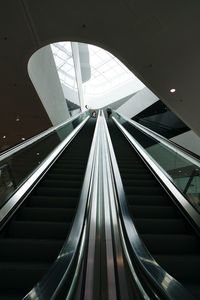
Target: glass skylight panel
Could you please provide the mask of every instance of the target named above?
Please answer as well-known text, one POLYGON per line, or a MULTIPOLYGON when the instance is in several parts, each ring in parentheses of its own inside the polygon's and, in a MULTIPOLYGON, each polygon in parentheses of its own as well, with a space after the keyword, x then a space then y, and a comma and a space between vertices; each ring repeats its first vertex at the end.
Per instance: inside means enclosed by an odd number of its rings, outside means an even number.
MULTIPOLYGON (((130 82, 132 82, 133 86, 138 86, 138 89, 143 87, 142 85, 132 72, 125 66, 118 59, 108 52, 96 46, 92 45, 88 45, 89 57, 89 67, 91 72, 91 76, 89 80, 83 83, 84 96, 87 97, 87 95, 99 96, 104 95, 109 92, 130 82)), ((63 84, 73 89, 77 89, 76 76, 74 66, 71 43, 69 42, 60 42, 52 45, 52 50, 57 68, 60 79, 63 84)))
POLYGON ((67 86, 73 89, 77 89, 76 79, 75 75, 73 57, 72 59, 72 54, 71 43, 67 42, 62 42, 60 43, 56 43, 51 45, 52 51, 58 72, 59 77, 62 83, 67 86))

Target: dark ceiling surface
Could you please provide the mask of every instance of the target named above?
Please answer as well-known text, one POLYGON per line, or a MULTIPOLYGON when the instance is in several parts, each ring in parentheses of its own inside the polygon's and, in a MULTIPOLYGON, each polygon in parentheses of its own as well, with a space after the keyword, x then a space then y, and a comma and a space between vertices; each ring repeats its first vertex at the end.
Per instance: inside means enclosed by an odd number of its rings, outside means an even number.
POLYGON ((200 4, 199 0, 188 1, 170 0, 166 1, 154 0, 79 0, 75 1, 57 0, 2 0, 0 4, 0 99, 1 103, 0 136, 6 135, 9 139, 8 144, 15 144, 22 136, 26 138, 51 126, 50 121, 29 78, 27 71, 27 64, 30 57, 36 50, 43 46, 56 41, 78 41, 91 43, 102 47, 118 57, 132 71, 173 111, 191 128, 200 136, 200 122, 199 114, 200 102, 199 98, 200 92, 200 4), (15 124, 17 114, 21 117, 20 126, 15 124), (176 93, 170 93, 170 88, 176 88, 176 93))

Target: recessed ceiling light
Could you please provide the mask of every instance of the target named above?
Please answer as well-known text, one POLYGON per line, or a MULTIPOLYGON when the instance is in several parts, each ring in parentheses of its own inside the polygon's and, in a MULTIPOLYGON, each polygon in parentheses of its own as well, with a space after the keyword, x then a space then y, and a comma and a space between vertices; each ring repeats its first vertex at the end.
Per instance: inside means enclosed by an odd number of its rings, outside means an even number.
POLYGON ((18 116, 16 119, 16 122, 19 122, 20 120, 18 116))
POLYGON ((24 141, 26 139, 23 137, 20 139, 24 141))
POLYGON ((6 137, 6 135, 4 135, 3 138, 4 140, 6 137))
POLYGON ((37 152, 37 156, 41 155, 39 154, 41 153, 37 152))
POLYGON ((175 93, 177 91, 175 90, 177 89, 174 88, 170 89, 171 94, 172 93, 175 93))

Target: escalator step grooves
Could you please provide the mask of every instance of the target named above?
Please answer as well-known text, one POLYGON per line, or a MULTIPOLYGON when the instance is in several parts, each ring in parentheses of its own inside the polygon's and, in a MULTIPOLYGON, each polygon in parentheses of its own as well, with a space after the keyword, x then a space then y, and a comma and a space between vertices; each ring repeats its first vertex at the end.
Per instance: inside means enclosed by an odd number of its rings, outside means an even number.
MULTIPOLYGON (((137 230, 144 243, 154 258, 169 274, 173 276, 189 289, 192 294, 200 298, 200 290, 198 287, 200 283, 199 268, 200 270, 200 242, 198 237, 191 226, 186 220, 147 167, 117 127, 112 120, 108 120, 108 126, 112 142, 122 179, 130 213, 137 230)), ((135 137, 138 133, 138 137, 143 138, 142 143, 149 143, 135 130, 131 130, 132 126, 127 123, 123 126, 135 137)))
POLYGON ((0 299, 8 299, 19 300, 36 284, 47 271, 58 255, 70 231, 78 203, 92 140, 95 126, 95 119, 90 119, 64 151, 47 173, 31 193, 2 231, 0 242, 0 299))

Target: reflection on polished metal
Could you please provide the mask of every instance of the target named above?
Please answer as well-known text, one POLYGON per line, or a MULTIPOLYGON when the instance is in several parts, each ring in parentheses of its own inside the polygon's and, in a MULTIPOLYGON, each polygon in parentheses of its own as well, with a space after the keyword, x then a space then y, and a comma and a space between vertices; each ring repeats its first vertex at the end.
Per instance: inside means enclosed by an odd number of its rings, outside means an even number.
POLYGON ((189 202, 168 177, 160 167, 158 164, 147 152, 131 135, 113 116, 113 119, 116 124, 130 143, 140 154, 153 171, 155 172, 157 176, 163 183, 167 190, 171 191, 170 192, 181 206, 182 206, 184 210, 189 216, 197 227, 200 229, 200 216, 198 212, 196 210, 189 202))
MULTIPOLYGON (((186 300, 190 299, 194 299, 184 288, 182 285, 160 267, 151 255, 141 240, 136 230, 128 209, 124 190, 119 170, 112 145, 110 140, 109 142, 110 146, 110 150, 112 162, 118 196, 119 202, 119 209, 122 216, 121 220, 123 229, 125 229, 131 249, 129 253, 130 256, 136 259, 138 263, 143 269, 150 281, 157 287, 157 291, 169 299, 174 299, 178 300, 182 299, 186 300)), ((147 162, 165 184, 167 184, 172 191, 179 199, 180 203, 183 201, 185 206, 188 210, 190 213, 192 208, 196 215, 197 213, 192 207, 188 208, 187 201, 171 182, 161 171, 157 165, 149 156, 146 152, 139 144, 123 127, 114 117, 113 119, 116 124, 120 129, 127 139, 147 162)), ((196 220, 198 225, 200 223, 196 220)))
POLYGON ((56 148, 47 158, 44 162, 40 164, 40 166, 26 181, 16 192, 5 204, 1 209, 0 212, 0 222, 3 222, 2 221, 17 204, 23 197, 29 193, 34 186, 40 177, 44 175, 44 174, 49 168, 56 158, 66 147, 84 125, 90 117, 88 116, 72 131, 67 137, 64 141, 59 144, 56 148))
POLYGON ((113 241, 112 241, 114 249, 115 255, 115 263, 117 271, 118 283, 118 292, 123 295, 123 299, 130 299, 130 296, 128 290, 127 278, 127 274, 125 269, 125 265, 123 252, 121 239, 120 232, 119 219, 116 204, 117 198, 114 179, 112 169, 112 164, 110 156, 109 145, 108 141, 109 135, 105 119, 105 116, 103 119, 103 124, 104 128, 102 138, 103 151, 104 165, 104 173, 103 177, 105 182, 104 184, 106 188, 105 200, 107 200, 106 211, 109 206, 110 220, 110 224, 113 234, 113 241))
POLYGON ((107 184, 107 171, 106 173, 107 166, 105 166, 105 153, 103 147, 104 143, 103 138, 102 117, 100 116, 99 124, 97 154, 95 168, 95 179, 93 183, 90 214, 90 223, 88 247, 87 260, 86 277, 84 299, 86 300, 101 299, 100 293, 104 293, 107 300, 117 299, 114 256, 112 237, 111 216, 109 198, 109 192, 107 184))
MULTIPOLYGON (((110 174, 109 175, 110 168, 107 155, 108 156, 106 144, 104 124, 103 123, 103 117, 101 117, 101 156, 100 158, 102 162, 102 173, 101 173, 103 188, 103 196, 102 200, 104 201, 104 219, 106 247, 106 259, 108 290, 108 300, 117 299, 116 281, 115 266, 115 259, 117 263, 117 257, 114 256, 114 250, 113 248, 114 244, 113 227, 112 220, 111 203, 113 200, 113 191, 112 188, 114 187, 109 184, 110 174)), ((124 294, 124 299, 126 299, 126 291, 124 294)))
POLYGON ((86 278, 85 287, 84 298, 89 300, 94 298, 93 297, 93 293, 94 277, 95 269, 94 271, 95 265, 95 247, 96 237, 97 223, 98 215, 97 217, 98 195, 98 190, 99 184, 98 186, 99 176, 98 172, 99 164, 99 158, 98 160, 100 143, 99 138, 99 128, 100 116, 98 116, 97 125, 96 124, 97 130, 97 138, 95 146, 95 157, 93 163, 92 175, 91 188, 90 194, 89 223, 88 248, 87 257, 86 278))
POLYGON ((0 154, 0 161, 1 161, 9 157, 19 151, 26 148, 27 146, 31 145, 36 142, 47 136, 53 132, 55 132, 68 124, 82 115, 86 114, 85 113, 85 112, 78 114, 70 118, 66 121, 56 126, 50 128, 35 136, 31 138, 30 138, 24 142, 11 148, 0 154))
MULTIPOLYGON (((110 136, 106 123, 105 119, 104 117, 104 122, 106 139, 108 148, 106 152, 107 160, 110 160, 110 164, 113 166, 109 170, 110 173, 109 176, 110 185, 112 185, 112 189, 109 191, 113 193, 112 197, 113 199, 111 202, 111 208, 112 218, 115 230, 115 238, 118 246, 115 250, 118 254, 118 260, 123 264, 122 249, 123 247, 123 252, 125 256, 134 280, 141 296, 142 296, 142 299, 149 300, 149 298, 144 289, 135 271, 128 252, 124 237, 124 235, 121 224, 119 208, 118 202, 118 198, 121 200, 126 201, 122 183, 121 178, 117 164, 110 136), (121 247, 119 245, 121 243, 121 247), (110 171, 113 170, 113 172, 110 171), (120 243, 119 241, 120 238, 120 243)), ((121 278, 120 282, 125 293, 124 287, 127 285, 122 274, 124 272, 123 268, 119 266, 120 271, 118 276, 121 278)))
POLYGON ((72 296, 75 290, 81 267, 85 249, 86 245, 86 233, 88 225, 88 208, 90 207, 91 191, 91 184, 93 181, 95 165, 98 130, 97 125, 96 125, 91 147, 87 165, 84 179, 79 202, 76 215, 69 235, 57 259, 50 269, 48 273, 32 290, 24 299, 28 300, 49 299, 53 300, 56 299, 60 299, 59 291, 64 290, 66 293, 66 299, 71 299, 72 296), (49 294, 49 287, 51 287, 52 294, 49 294), (71 273, 74 268, 74 274, 71 273))

